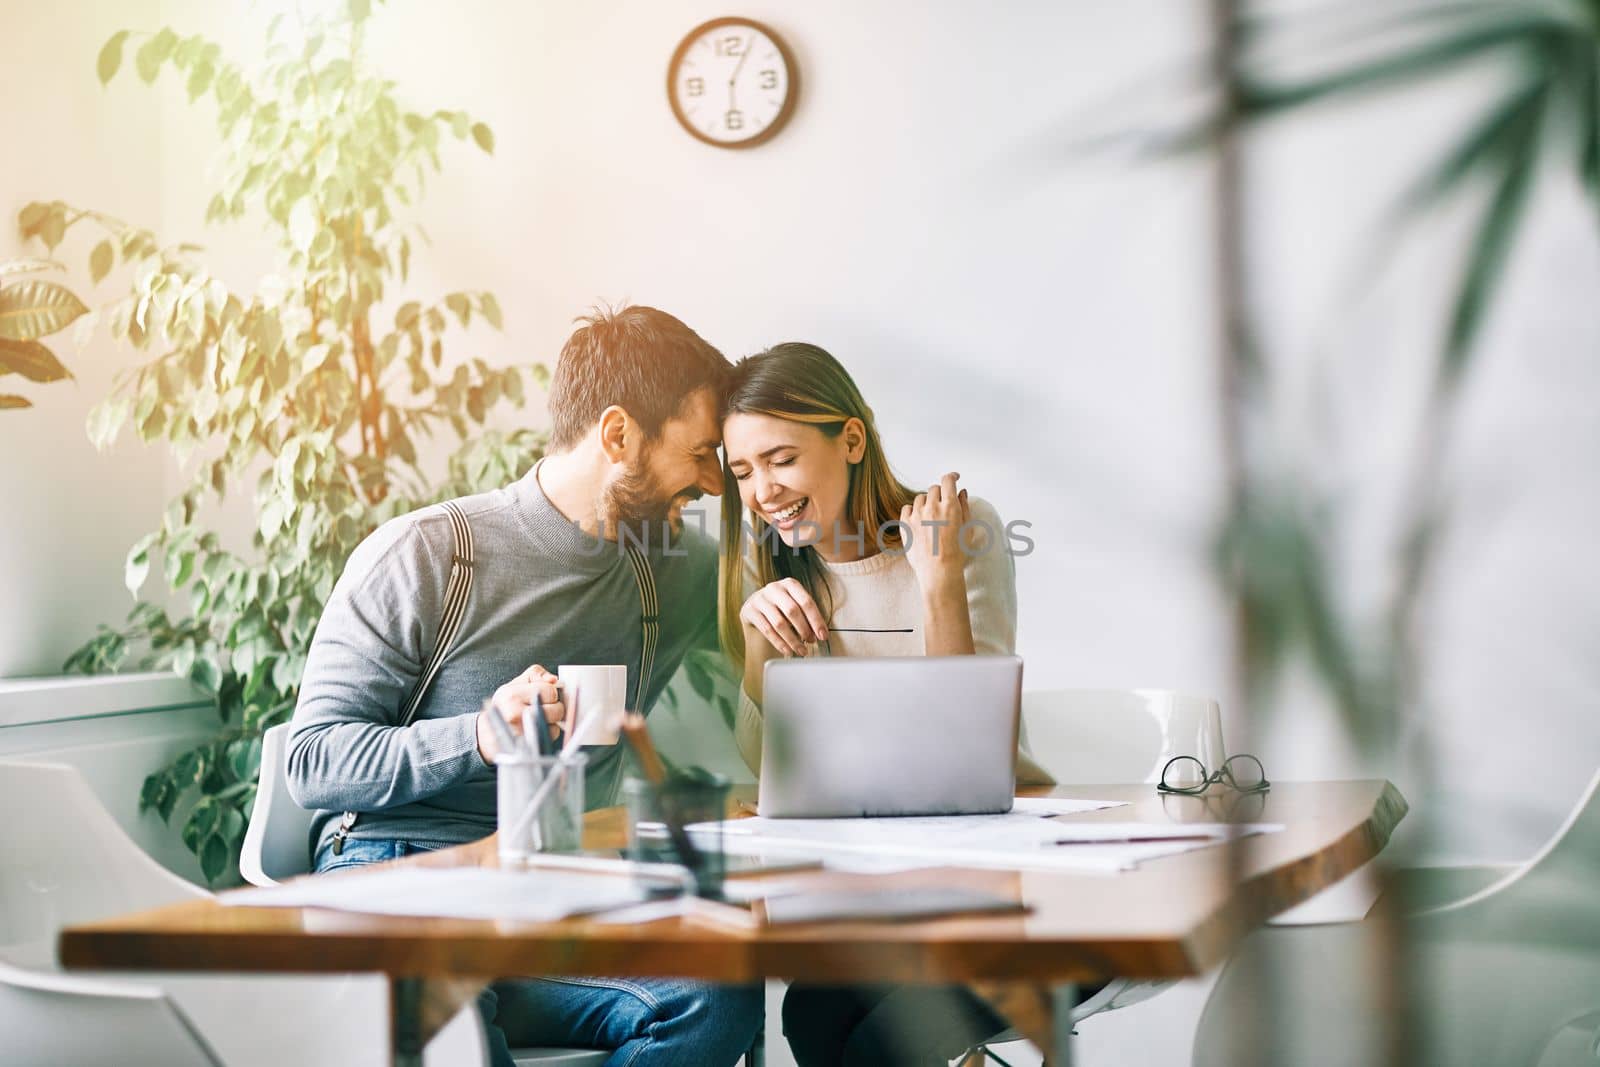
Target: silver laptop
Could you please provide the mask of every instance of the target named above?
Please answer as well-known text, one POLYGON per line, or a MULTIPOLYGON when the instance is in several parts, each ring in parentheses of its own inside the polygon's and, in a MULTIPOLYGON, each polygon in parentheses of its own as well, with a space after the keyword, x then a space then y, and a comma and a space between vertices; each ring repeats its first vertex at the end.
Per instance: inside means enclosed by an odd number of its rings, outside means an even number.
POLYGON ((764 732, 758 810, 764 817, 847 817, 1001 813, 1013 806, 1023 661, 1016 656, 952 656, 940 657, 797 659, 768 661, 764 675, 764 732))

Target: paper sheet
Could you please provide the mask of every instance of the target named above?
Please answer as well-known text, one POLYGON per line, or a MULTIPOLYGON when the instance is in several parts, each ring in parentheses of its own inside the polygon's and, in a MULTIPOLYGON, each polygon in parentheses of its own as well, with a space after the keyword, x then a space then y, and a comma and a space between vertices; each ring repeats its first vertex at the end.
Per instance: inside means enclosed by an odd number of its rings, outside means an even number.
POLYGON ((1127 806, 1127 802, 1103 800, 1049 797, 1015 797, 1013 803, 1012 814, 1027 814, 1039 816, 1069 815, 1117 807, 1127 806))
MULTIPOLYGON (((1230 831, 1245 834, 1281 831, 1280 824, 1255 824, 1231 827, 1227 824, 1117 823, 1064 822, 1044 816, 1119 806, 1118 802, 1019 798, 1019 808, 1002 815, 845 819, 743 819, 721 824, 723 848, 730 854, 780 855, 792 852, 820 857, 828 867, 872 874, 934 866, 1061 870, 1112 874, 1148 860, 1218 844, 1230 831)), ((691 834, 709 835, 717 831, 717 823, 690 826, 691 834)))
POLYGON ((223 905, 269 907, 313 907, 374 914, 542 922, 643 902, 647 894, 628 877, 543 869, 510 871, 487 868, 402 868, 310 878, 281 886, 239 890, 221 894, 218 899, 223 905))

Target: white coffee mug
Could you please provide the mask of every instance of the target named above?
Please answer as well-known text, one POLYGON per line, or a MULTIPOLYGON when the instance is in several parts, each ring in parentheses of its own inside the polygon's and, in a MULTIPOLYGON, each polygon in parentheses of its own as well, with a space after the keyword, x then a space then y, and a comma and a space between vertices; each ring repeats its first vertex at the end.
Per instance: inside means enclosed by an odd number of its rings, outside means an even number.
MULTIPOLYGON (((566 736, 573 737, 592 716, 600 715, 606 723, 615 723, 627 708, 627 667, 623 665, 563 665, 557 670, 563 702, 572 710, 576 698, 577 720, 569 712, 566 736)), ((595 726, 584 742, 590 745, 613 745, 619 742, 619 732, 613 727, 595 726)))

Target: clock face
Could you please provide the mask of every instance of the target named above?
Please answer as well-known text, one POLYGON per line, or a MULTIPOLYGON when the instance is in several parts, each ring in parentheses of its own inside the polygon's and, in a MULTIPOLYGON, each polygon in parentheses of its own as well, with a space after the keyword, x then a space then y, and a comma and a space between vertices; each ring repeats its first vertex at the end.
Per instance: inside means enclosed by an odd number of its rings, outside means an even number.
POLYGON ((721 147, 738 148, 754 146, 769 139, 786 123, 793 109, 798 87, 798 73, 788 48, 772 30, 750 19, 722 18, 705 23, 690 32, 678 46, 668 71, 668 91, 674 114, 687 131, 704 142, 721 147))

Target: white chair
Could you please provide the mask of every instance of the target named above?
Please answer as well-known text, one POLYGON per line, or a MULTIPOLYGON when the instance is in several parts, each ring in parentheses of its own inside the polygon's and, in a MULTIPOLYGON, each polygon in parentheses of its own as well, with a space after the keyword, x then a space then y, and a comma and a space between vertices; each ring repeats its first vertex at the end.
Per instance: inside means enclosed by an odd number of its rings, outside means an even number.
POLYGON ((273 886, 285 879, 308 873, 311 867, 310 836, 314 813, 299 806, 289 794, 286 773, 289 723, 268 728, 263 735, 258 786, 239 861, 240 872, 246 881, 258 886, 273 886))
POLYGON ((118 1037, 117 1020, 127 1020, 144 1039, 169 1043, 171 1061, 274 1065, 287 1061, 348 1067, 381 1062, 386 1031, 387 991, 378 979, 276 977, 254 978, 206 975, 65 974, 56 970, 54 941, 61 926, 208 896, 205 892, 165 870, 142 852, 116 823, 75 768, 57 764, 0 762, 0 809, 13 813, 0 827, 0 957, 6 964, 0 1026, 8 1051, 13 1042, 46 1049, 59 1045, 74 1049, 72 1062, 117 1063, 163 1062, 162 1056, 135 1057, 118 1037))
POLYGON ((1076 784, 1123 784, 1133 782, 1157 782, 1168 759, 1181 755, 1195 756, 1213 772, 1226 757, 1219 704, 1210 698, 1164 690, 1142 689, 1134 690, 1040 690, 1023 692, 1022 720, 1035 759, 1060 782, 1076 784))
MULTIPOLYGON (((265 887, 310 871, 312 862, 310 834, 314 813, 299 806, 289 794, 287 779, 287 749, 290 725, 284 723, 264 731, 257 793, 241 851, 240 872, 247 881, 265 887)), ((487 1052, 481 1019, 473 1005, 466 1006, 426 1049, 426 1057, 444 1066, 470 1062, 467 1043, 476 1043, 476 1062, 486 1062, 487 1052), (446 1057, 441 1041, 451 1048, 460 1047, 463 1051, 446 1057)), ((602 1050, 549 1048, 512 1049, 512 1054, 519 1067, 599 1067, 610 1054, 602 1050)))
MULTIPOLYGON (((1419 1054, 1437 1063, 1516 1063, 1551 1067, 1600 1062, 1600 865, 1600 773, 1596 775, 1563 826, 1533 858, 1465 898, 1423 908, 1402 918, 1406 967, 1414 976, 1413 1013, 1406 1020, 1425 1043, 1419 1054)), ((1374 918, 1365 922, 1262 930, 1249 937, 1222 973, 1201 1016, 1193 1050, 1196 1067, 1240 1062, 1239 1036, 1253 1029, 1239 1022, 1254 1011, 1271 1017, 1278 1040, 1261 1042, 1262 1062, 1352 1065, 1378 1062, 1395 1024, 1396 1004, 1383 984, 1387 930, 1374 918)))
POLYGON ((222 1067, 222 1062, 186 1015, 160 989, 133 984, 107 983, 43 974, 0 962, 0 1010, 7 1062, 40 1067, 95 1067, 114 1064, 161 1064, 173 1067, 222 1067))

